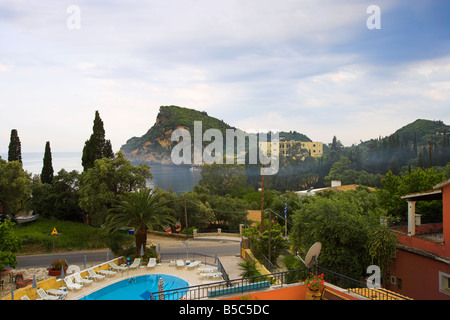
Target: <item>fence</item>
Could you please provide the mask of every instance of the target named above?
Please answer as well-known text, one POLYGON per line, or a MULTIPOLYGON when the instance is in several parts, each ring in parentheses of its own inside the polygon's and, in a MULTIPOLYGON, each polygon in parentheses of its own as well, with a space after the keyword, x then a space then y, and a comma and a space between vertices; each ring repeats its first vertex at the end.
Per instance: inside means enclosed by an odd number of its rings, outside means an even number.
POLYGON ((235 232, 233 231, 223 231, 223 230, 219 228, 215 230, 217 231, 198 232, 200 231, 196 229, 193 230, 193 237, 194 239, 205 238, 213 238, 211 237, 217 238, 224 237, 228 238, 235 239, 240 242, 241 234, 241 230, 235 232))
POLYGON ((368 299, 387 300, 409 299, 393 292, 382 289, 372 289, 368 288, 366 283, 342 275, 320 267, 315 270, 306 268, 275 273, 269 275, 229 280, 220 281, 213 283, 163 291, 150 293, 150 300, 159 300, 164 295, 164 300, 198 300, 219 297, 223 295, 234 294, 243 294, 255 290, 264 289, 275 285, 279 288, 288 285, 304 281, 310 272, 319 273, 323 273, 327 283, 338 286, 350 294, 357 294, 368 299))
POLYGON ((164 293, 164 300, 197 300, 206 299, 228 294, 242 294, 253 290, 257 290, 270 287, 271 284, 275 283, 279 286, 283 286, 285 284, 297 282, 298 279, 305 277, 308 272, 308 269, 303 269, 299 270, 289 271, 271 274, 270 277, 266 276, 259 276, 230 280, 226 280, 213 283, 163 291, 150 293, 150 300, 158 300, 164 293))
POLYGON ((273 264, 263 253, 261 261, 265 268, 272 273, 277 273, 281 271, 278 267, 273 264))

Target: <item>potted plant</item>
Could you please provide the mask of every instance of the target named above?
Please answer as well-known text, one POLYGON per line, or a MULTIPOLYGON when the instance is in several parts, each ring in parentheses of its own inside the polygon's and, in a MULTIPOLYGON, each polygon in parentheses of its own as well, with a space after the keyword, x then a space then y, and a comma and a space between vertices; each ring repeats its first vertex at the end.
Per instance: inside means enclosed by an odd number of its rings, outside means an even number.
POLYGON ((51 265, 48 270, 49 270, 49 275, 52 276, 60 276, 62 268, 64 268, 64 272, 66 272, 68 267, 68 266, 67 262, 63 259, 59 259, 52 262, 51 265))
POLYGON ((310 272, 308 277, 304 280, 304 284, 307 288, 307 290, 305 300, 318 300, 320 299, 321 291, 322 290, 324 286, 325 280, 323 279, 324 275, 323 273, 319 275, 315 275, 310 272))

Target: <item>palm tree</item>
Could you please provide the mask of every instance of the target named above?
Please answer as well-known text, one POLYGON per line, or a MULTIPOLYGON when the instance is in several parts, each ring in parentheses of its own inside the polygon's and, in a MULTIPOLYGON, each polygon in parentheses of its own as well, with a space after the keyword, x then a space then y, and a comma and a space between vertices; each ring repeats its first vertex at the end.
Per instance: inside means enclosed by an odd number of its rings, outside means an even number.
POLYGON ((241 262, 238 265, 240 270, 242 271, 240 275, 243 278, 249 278, 261 275, 256 266, 256 261, 252 260, 247 260, 249 261, 241 262))
POLYGON ((173 211, 166 206, 166 202, 162 202, 158 189, 144 188, 136 192, 131 192, 120 196, 120 200, 109 210, 110 213, 107 217, 104 225, 109 231, 113 232, 124 227, 131 227, 135 228, 136 248, 138 254, 140 251, 141 245, 146 246, 147 238, 147 230, 153 231, 155 227, 163 227, 168 224, 175 224, 177 220, 168 213, 173 211))

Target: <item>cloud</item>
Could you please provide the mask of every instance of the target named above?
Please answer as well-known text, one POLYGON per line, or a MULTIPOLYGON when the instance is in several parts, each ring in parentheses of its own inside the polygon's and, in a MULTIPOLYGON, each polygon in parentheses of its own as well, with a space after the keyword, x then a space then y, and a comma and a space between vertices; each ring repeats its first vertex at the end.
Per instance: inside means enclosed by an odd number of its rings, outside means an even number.
POLYGON ((300 131, 315 140, 330 142, 334 133, 345 145, 387 134, 420 117, 438 119, 450 123, 448 81, 450 72, 448 5, 445 1, 429 1, 381 0, 376 2, 381 9, 381 30, 370 30, 366 27, 368 0, 322 1, 296 0, 219 0, 88 1, 32 2, 19 0, 0 5, 0 79, 2 83, 0 107, 2 119, 7 125, 0 129, 0 150, 6 150, 11 128, 19 126, 23 143, 33 140, 34 150, 41 150, 46 140, 52 140, 52 149, 80 150, 90 134, 95 110, 99 110, 114 148, 118 149, 129 137, 142 135, 153 125, 159 106, 172 104, 199 109, 232 125, 244 128, 275 128, 300 131), (80 30, 67 29, 67 7, 74 4, 80 7, 80 30))

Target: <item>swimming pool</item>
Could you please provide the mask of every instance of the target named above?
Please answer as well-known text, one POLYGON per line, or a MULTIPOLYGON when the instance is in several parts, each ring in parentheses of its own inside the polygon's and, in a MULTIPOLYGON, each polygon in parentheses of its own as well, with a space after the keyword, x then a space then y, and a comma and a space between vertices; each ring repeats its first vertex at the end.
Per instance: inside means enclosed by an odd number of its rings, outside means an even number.
MULTIPOLYGON (((134 277, 122 280, 83 297, 79 300, 150 300, 150 293, 158 292, 158 282, 161 277, 164 282, 163 290, 168 290, 188 287, 190 285, 184 280, 174 276, 162 274, 153 274, 149 275, 146 275, 134 277)), ((177 297, 166 296, 165 299, 170 300, 177 297)), ((185 295, 180 293, 179 297, 185 295)), ((158 297, 154 298, 158 300, 158 297)))

